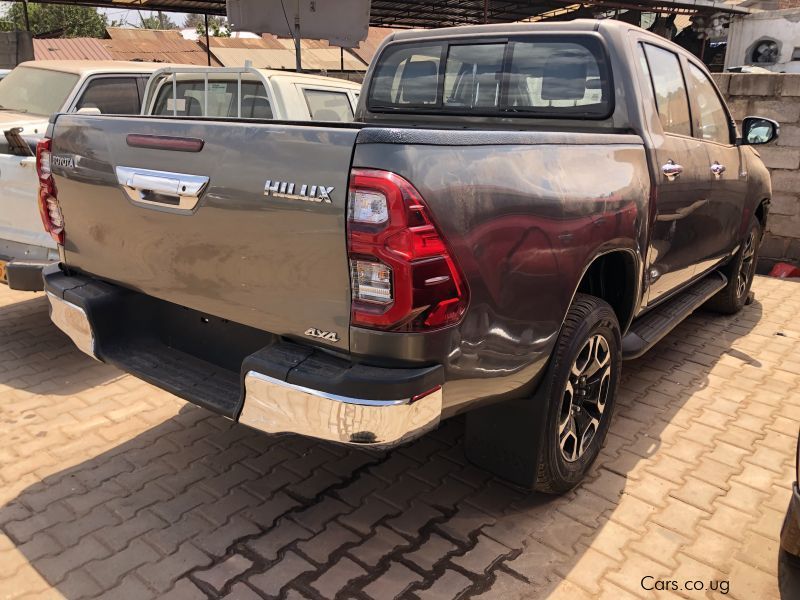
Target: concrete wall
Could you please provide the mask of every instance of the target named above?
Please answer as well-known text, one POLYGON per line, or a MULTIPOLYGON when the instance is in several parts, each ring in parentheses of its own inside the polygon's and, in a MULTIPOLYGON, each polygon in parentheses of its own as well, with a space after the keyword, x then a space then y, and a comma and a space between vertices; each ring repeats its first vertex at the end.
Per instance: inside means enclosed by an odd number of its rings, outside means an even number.
POLYGON ((31 32, 14 31, 9 32, 0 32, 0 68, 11 69, 21 62, 29 60, 33 60, 34 56, 32 38, 31 32))
POLYGON ((772 175, 773 196, 767 230, 761 249, 761 270, 771 267, 776 261, 786 261, 800 264, 800 74, 715 74, 714 78, 727 100, 738 126, 746 115, 756 115, 774 119, 781 124, 781 134, 778 140, 767 145, 759 146, 758 151, 772 175))

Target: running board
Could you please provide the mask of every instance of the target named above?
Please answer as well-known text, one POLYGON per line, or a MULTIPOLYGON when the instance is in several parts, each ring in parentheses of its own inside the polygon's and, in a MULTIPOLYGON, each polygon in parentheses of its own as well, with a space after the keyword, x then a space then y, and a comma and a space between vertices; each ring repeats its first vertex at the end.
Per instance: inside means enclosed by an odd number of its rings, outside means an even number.
POLYGON ((622 340, 622 348, 623 360, 635 359, 643 355, 692 313, 723 288, 727 283, 727 279, 722 273, 714 272, 701 280, 684 292, 658 306, 633 322, 628 332, 622 340))

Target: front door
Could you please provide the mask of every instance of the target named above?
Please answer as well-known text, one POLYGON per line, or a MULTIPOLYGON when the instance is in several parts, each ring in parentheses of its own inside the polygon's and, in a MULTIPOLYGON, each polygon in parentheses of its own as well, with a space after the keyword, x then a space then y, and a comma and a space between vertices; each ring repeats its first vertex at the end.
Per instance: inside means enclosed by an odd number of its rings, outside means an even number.
POLYGON ((689 102, 679 58, 675 53, 652 44, 644 43, 640 45, 642 67, 651 83, 662 131, 653 133, 655 179, 654 210, 651 214, 650 240, 647 257, 648 304, 658 301, 694 277, 699 249, 705 244, 702 214, 708 207, 711 190, 711 177, 705 144, 692 136, 689 102))
POLYGON ((705 145, 709 161, 706 166, 711 174, 711 190, 710 203, 702 210, 704 244, 697 268, 698 273, 711 269, 732 252, 737 241, 743 237, 740 231, 747 183, 740 150, 735 144, 735 131, 728 113, 707 73, 698 65, 687 59, 684 68, 691 100, 694 136, 705 145))

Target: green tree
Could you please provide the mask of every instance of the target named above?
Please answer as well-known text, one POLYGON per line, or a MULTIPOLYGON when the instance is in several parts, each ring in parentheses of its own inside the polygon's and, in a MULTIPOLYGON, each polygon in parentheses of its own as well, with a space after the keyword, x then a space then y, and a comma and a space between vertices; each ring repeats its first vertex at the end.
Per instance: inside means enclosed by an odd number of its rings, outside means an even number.
MULTIPOLYGON (((37 35, 52 33, 65 37, 92 37, 101 38, 106 36, 107 19, 105 15, 98 13, 96 9, 83 6, 28 3, 28 12, 31 31, 37 35)), ((7 7, 0 18, 0 31, 25 30, 24 8, 23 4, 19 2, 14 2, 7 7)))
POLYGON ((141 27, 145 29, 154 29, 159 30, 178 29, 177 25, 168 15, 160 11, 155 14, 145 17, 140 14, 141 22, 141 27))
MULTIPOLYGON (((226 17, 210 15, 208 16, 209 34, 214 37, 230 37, 230 33, 226 17)), ((205 22, 204 15, 200 14, 188 14, 184 21, 183 28, 194 28, 199 37, 205 37, 205 22)))

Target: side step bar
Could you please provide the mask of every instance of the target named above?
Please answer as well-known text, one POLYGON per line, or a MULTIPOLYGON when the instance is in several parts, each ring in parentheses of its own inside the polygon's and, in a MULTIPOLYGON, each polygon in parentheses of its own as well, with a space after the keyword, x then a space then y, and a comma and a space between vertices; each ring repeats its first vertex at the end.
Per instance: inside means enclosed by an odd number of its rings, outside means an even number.
POLYGON ((630 329, 622 341, 623 361, 638 358, 644 354, 693 312, 724 287, 727 283, 727 278, 722 273, 714 272, 693 285, 692 287, 660 305, 633 322, 630 329))

